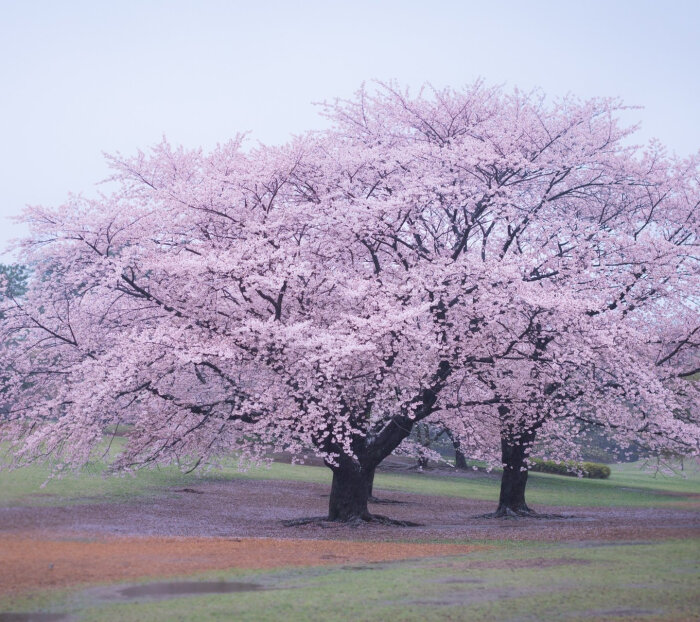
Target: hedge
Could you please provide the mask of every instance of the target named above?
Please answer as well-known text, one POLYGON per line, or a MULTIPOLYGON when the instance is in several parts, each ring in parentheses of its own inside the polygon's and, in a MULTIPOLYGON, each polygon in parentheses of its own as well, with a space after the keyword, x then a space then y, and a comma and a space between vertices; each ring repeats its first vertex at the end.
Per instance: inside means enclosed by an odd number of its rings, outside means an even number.
POLYGON ((606 465, 592 462, 579 462, 571 461, 557 462, 539 459, 540 458, 530 458, 530 471, 541 472, 575 477, 581 475, 586 478, 601 479, 606 479, 610 476, 611 472, 610 468, 606 465))

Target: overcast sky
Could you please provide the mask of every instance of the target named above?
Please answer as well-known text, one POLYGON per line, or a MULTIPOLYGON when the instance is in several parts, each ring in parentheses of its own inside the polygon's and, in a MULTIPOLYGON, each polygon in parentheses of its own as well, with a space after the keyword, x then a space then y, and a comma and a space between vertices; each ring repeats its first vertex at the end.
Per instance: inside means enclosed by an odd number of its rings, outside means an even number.
POLYGON ((395 1, 178 1, 120 0, 58 1, 0 0, 0 248, 25 230, 7 220, 29 204, 59 205, 69 192, 95 193, 95 183, 108 174, 101 153, 130 153, 154 144, 165 134, 171 142, 208 148, 244 130, 262 142, 282 142, 291 134, 324 125, 311 102, 350 95, 364 81, 393 79, 415 87, 425 82, 458 87, 481 77, 490 83, 542 89, 550 95, 620 96, 628 103, 645 107, 631 114, 630 121, 642 121, 641 142, 655 136, 682 157, 700 150, 700 0, 482 1, 463 0, 395 1))

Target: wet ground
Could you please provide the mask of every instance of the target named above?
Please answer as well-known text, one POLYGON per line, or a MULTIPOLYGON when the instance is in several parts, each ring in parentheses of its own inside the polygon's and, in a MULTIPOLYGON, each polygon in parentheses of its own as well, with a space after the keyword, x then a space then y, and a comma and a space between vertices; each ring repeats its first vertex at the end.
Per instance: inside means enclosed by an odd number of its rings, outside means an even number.
POLYGON ((381 498, 401 503, 371 504, 371 511, 397 519, 418 522, 423 526, 402 528, 377 524, 364 525, 358 528, 326 523, 284 527, 282 521, 310 516, 321 516, 327 512, 328 486, 320 484, 267 480, 233 480, 224 482, 202 482, 194 488, 169 491, 154 497, 141 497, 128 503, 85 503, 62 506, 20 506, 0 508, 0 536, 17 532, 38 531, 60 535, 111 536, 208 537, 227 538, 266 537, 290 539, 415 540, 437 539, 462 540, 486 539, 569 540, 642 540, 698 535, 700 531, 700 505, 682 503, 660 507, 635 508, 625 507, 543 507, 535 509, 567 516, 562 520, 522 519, 488 519, 476 517, 494 509, 493 502, 450 497, 379 491, 381 498))
MULTIPOLYGON (((283 481, 234 480, 223 482, 201 482, 193 489, 174 489, 126 503, 85 503, 60 506, 20 506, 0 508, 0 593, 15 593, 27 590, 130 579, 146 576, 175 576, 200 571, 233 568, 271 568, 285 566, 341 565, 466 554, 483 547, 487 540, 565 541, 582 548, 624 543, 632 546, 667 538, 697 537, 700 532, 700 511, 689 504, 659 508, 539 508, 564 515, 565 519, 489 519, 476 517, 493 509, 493 503, 458 498, 380 491, 381 497, 399 503, 373 504, 371 510, 398 519, 422 523, 417 527, 397 527, 371 523, 356 527, 321 522, 286 528, 282 521, 324 514, 328 500, 326 485, 283 481), (445 544, 430 544, 438 539, 445 544)), ((535 559, 524 562, 535 568, 555 562, 535 559)))
POLYGON ((36 589, 65 587, 80 583, 93 583, 128 580, 146 576, 175 576, 201 571, 231 569, 267 569, 281 567, 330 566, 370 563, 467 554, 485 547, 463 544, 441 544, 398 542, 377 542, 259 538, 211 538, 98 536, 75 533, 71 535, 47 531, 31 531, 0 535, 0 594, 36 589))

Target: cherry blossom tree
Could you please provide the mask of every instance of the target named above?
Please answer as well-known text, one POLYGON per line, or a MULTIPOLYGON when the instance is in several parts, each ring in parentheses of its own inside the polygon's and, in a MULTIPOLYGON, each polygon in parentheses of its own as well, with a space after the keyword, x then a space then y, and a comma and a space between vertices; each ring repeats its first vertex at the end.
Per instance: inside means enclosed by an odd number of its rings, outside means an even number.
POLYGON ((235 142, 207 156, 161 145, 149 156, 112 160, 121 189, 116 195, 89 202, 78 198, 57 210, 34 209, 28 212, 34 235, 24 246, 35 273, 25 298, 12 298, 2 330, 7 338, 22 335, 21 344, 6 353, 13 367, 13 408, 1 433, 20 442, 14 452, 16 463, 53 454, 78 467, 94 452, 106 426, 129 425, 128 444, 113 466, 124 470, 173 460, 192 466, 235 449, 250 459, 273 449, 299 450, 314 446, 334 472, 329 517, 335 520, 371 520, 365 495, 369 469, 397 446, 405 433, 391 430, 405 418, 427 416, 436 401, 429 389, 445 381, 434 360, 438 348, 428 306, 415 299, 414 274, 387 273, 385 283, 374 276, 374 264, 358 252, 365 245, 352 236, 362 219, 351 222, 330 198, 324 210, 313 186, 331 178, 315 159, 322 146, 308 140, 282 149, 259 149, 244 156, 235 142), (370 444, 367 438, 372 429, 381 439, 370 444))
MULTIPOLYGON (((488 375, 479 372, 485 406, 470 408, 471 418, 454 419, 454 424, 471 442, 471 453, 504 467, 499 504, 494 516, 536 516, 525 502, 528 457, 539 436, 539 450, 555 460, 575 459, 590 427, 601 428, 624 445, 637 444, 656 454, 670 451, 698 455, 698 386, 686 380, 697 372, 700 356, 698 290, 698 161, 679 162, 667 159, 656 144, 646 154, 625 164, 625 177, 599 197, 602 178, 596 178, 591 196, 584 196, 590 211, 578 221, 566 200, 560 207, 569 211, 554 230, 560 250, 548 259, 546 276, 537 268, 529 278, 548 283, 537 298, 520 305, 521 319, 513 324, 515 357, 499 360, 488 375), (500 437, 500 456, 493 451, 499 444, 492 442, 500 437), (568 265, 571 259, 577 260, 574 272, 568 265)), ((473 393, 459 388, 455 403, 463 392, 473 401, 473 393)), ((526 248, 530 240, 517 238, 517 246, 526 248)), ((531 220, 530 212, 522 220, 531 220)))
POLYGON ((424 91, 414 97, 392 85, 360 91, 355 99, 326 105, 332 129, 302 136, 283 146, 243 150, 239 138, 207 154, 159 145, 149 154, 111 159, 119 192, 90 201, 76 197, 58 209, 34 208, 26 214, 34 233, 23 245, 23 262, 33 267, 33 278, 26 296, 8 300, 2 329, 13 374, 9 387, 13 406, 0 434, 14 441, 17 464, 46 455, 61 455, 67 465, 80 465, 95 451, 107 425, 129 424, 128 444, 113 466, 125 470, 173 460, 194 467, 235 450, 253 460, 276 448, 297 452, 312 447, 333 471, 328 520, 373 521, 367 505, 374 469, 409 435, 414 425, 436 412, 464 446, 487 455, 500 439, 504 462, 521 472, 536 434, 553 441, 552 452, 565 450, 577 428, 563 408, 583 419, 593 403, 602 424, 634 436, 652 428, 658 443, 680 440, 697 449, 695 415, 678 392, 680 380, 667 372, 671 360, 693 360, 697 258, 691 257, 697 234, 697 164, 672 164, 658 151, 625 146, 631 130, 618 127, 619 103, 609 100, 547 102, 540 94, 508 93, 478 83, 461 90, 424 91), (684 304, 682 321, 672 310, 684 304))
POLYGON ((615 118, 621 104, 611 100, 576 101, 568 98, 549 107, 539 95, 516 93, 508 96, 478 85, 464 93, 445 91, 414 99, 390 85, 378 95, 360 94, 356 101, 336 105, 332 112, 344 136, 387 153, 386 160, 402 163, 402 187, 393 189, 392 200, 406 209, 402 229, 374 237, 375 249, 406 263, 406 270, 442 271, 444 287, 430 292, 445 311, 443 339, 458 344, 468 324, 470 352, 448 359, 449 379, 442 388, 441 417, 453 420, 454 429, 471 430, 472 446, 484 456, 500 445, 504 473, 498 515, 529 514, 524 498, 527 454, 538 432, 552 458, 569 458, 582 421, 603 426, 625 441, 641 441, 658 450, 666 443, 694 453, 699 449, 695 390, 677 377, 692 367, 669 373, 668 367, 679 352, 696 361, 698 316, 698 168, 696 158, 681 163, 667 157, 656 143, 643 150, 625 145, 633 129, 620 128, 615 118), (479 264, 493 276, 478 283, 469 273, 479 264), (486 313, 475 306, 490 297, 486 313), (485 434, 495 429, 500 443, 485 434), (671 357, 659 354, 669 343, 671 357), (455 390, 457 400, 444 395, 455 390))

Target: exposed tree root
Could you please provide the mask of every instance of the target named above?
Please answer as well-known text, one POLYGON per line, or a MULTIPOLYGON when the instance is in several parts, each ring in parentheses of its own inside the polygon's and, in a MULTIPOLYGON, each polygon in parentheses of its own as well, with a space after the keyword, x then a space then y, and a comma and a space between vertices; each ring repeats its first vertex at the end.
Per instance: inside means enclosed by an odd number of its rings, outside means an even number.
POLYGON ((383 515, 369 514, 361 518, 361 521, 393 526, 406 527, 419 527, 425 525, 411 521, 392 519, 383 515))
POLYGON ((370 503, 381 504, 405 504, 409 502, 404 501, 387 499, 379 498, 371 496, 367 499, 370 503))
POLYGON ((507 507, 500 507, 494 512, 484 514, 476 516, 475 518, 498 518, 513 519, 524 518, 547 519, 564 519, 569 517, 560 514, 540 513, 535 511, 526 506, 518 508, 513 508, 505 506, 507 507))
POLYGON ((327 516, 319 517, 309 517, 282 521, 283 525, 287 527, 291 527, 311 524, 315 524, 321 527, 330 527, 339 525, 346 525, 352 527, 358 527, 365 524, 370 523, 401 527, 418 527, 424 525, 410 521, 398 520, 376 514, 366 513, 361 515, 350 518, 346 520, 336 519, 331 520, 327 516))
POLYGON ((307 517, 295 519, 283 520, 282 522, 283 526, 287 527, 291 527, 304 525, 311 524, 316 524, 322 527, 331 526, 330 522, 327 516, 322 516, 320 517, 307 517))

